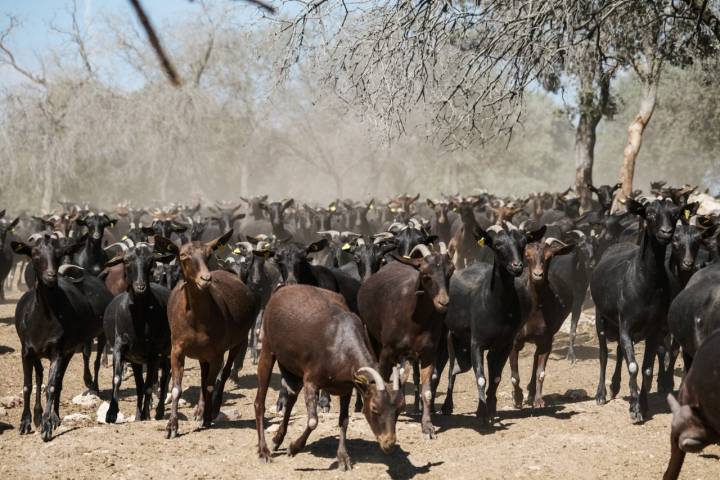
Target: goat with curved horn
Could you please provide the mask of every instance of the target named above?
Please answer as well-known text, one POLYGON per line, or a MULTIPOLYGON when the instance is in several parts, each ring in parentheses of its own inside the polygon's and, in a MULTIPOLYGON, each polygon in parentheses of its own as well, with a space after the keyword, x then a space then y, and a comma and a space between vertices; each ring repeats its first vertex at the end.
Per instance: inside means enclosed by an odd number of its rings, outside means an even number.
POLYGON ((418 244, 412 249, 410 253, 410 257, 414 257, 413 256, 416 252, 420 252, 423 258, 431 255, 432 254, 429 248, 424 244, 418 244))
POLYGON ((379 391, 385 391, 385 384, 382 377, 379 372, 371 367, 367 366, 366 367, 362 367, 357 370, 357 373, 367 372, 371 376, 374 381, 376 385, 376 389, 379 391))

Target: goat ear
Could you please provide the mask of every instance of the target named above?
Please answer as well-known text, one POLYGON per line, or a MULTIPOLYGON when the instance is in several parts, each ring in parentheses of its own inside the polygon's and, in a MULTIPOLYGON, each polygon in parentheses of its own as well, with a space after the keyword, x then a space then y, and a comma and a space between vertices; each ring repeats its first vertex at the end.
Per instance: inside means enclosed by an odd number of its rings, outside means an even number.
POLYGON ((645 206, 632 198, 628 197, 625 202, 626 206, 628 212, 645 218, 646 211, 645 206))
POLYGON ((364 395, 368 393, 370 388, 370 383, 366 377, 362 375, 355 374, 353 377, 353 383, 358 390, 364 395))
POLYGON ((104 264, 105 268, 108 268, 116 265, 120 263, 124 260, 124 254, 122 254, 115 257, 108 261, 104 264))
POLYGON ((85 221, 84 217, 80 217, 75 220, 76 223, 81 226, 85 226, 87 225, 85 221))
POLYGON ((370 210, 374 209, 375 205, 375 201, 374 198, 370 200, 366 206, 367 209, 370 210))
POLYGON ((289 199, 282 204, 282 209, 283 211, 288 208, 294 206, 294 199, 289 199))
POLYGON ((527 233, 526 236, 528 244, 529 243, 537 242, 540 241, 545 234, 547 226, 545 224, 537 229, 527 233))
POLYGON ((420 193, 418 193, 415 197, 411 198, 409 203, 412 204, 416 202, 419 198, 420 197, 420 193))
POLYGON ((5 216, 6 212, 6 210, 4 209, 2 210, 0 210, 0 218, 3 218, 5 216))
POLYGON ((328 241, 327 237, 312 243, 306 248, 306 252, 309 254, 310 253, 314 253, 318 252, 322 250, 328 246, 328 241))
POLYGON ((596 187, 589 183, 586 185, 589 191, 593 192, 594 193, 598 193, 598 191, 596 187))
POLYGON ((179 253, 179 249, 177 245, 170 240, 159 235, 155 237, 154 249, 156 254, 160 253, 165 254, 165 253, 170 254, 176 255, 179 253))
POLYGON ((27 256, 31 256, 32 251, 32 247, 24 243, 12 241, 11 243, 11 247, 13 251, 17 254, 25 255, 27 256))
POLYGON ((240 220, 246 217, 246 214, 242 213, 234 215, 231 219, 231 223, 232 221, 233 223, 238 220, 240 220))
POLYGON ((552 248, 552 256, 556 256, 569 254, 570 253, 575 249, 576 245, 575 243, 569 243, 571 244, 567 244, 552 248))
POLYGON ((426 198, 426 202, 428 206, 428 207, 432 209, 435 208, 435 204, 429 197, 427 200, 426 198))
POLYGON ((19 223, 20 219, 21 218, 17 217, 8 225, 7 230, 7 231, 11 232, 17 225, 19 223))
POLYGON ((686 203, 683 208, 681 219, 685 222, 689 221, 690 217, 696 214, 700 206, 699 202, 694 202, 690 203, 686 203))
POLYGON ((233 229, 230 230, 219 237, 218 238, 206 243, 206 246, 210 247, 213 251, 227 244, 230 239, 234 233, 233 229))
POLYGON ((492 247, 492 239, 484 229, 480 226, 476 226, 472 233, 478 245, 482 247, 487 246, 492 247))
POLYGON ((614 194, 614 192, 622 187, 622 183, 616 183, 612 188, 611 190, 614 194))
POLYGON ((431 245, 436 241, 437 241, 439 237, 436 235, 430 235, 424 239, 422 243, 423 243, 426 245, 431 245))

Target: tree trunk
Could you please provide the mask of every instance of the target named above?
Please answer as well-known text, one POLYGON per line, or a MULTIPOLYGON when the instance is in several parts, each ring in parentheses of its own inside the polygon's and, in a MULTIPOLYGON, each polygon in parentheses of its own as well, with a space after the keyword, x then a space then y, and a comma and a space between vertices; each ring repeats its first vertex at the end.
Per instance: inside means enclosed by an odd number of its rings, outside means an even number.
POLYGON ((624 150, 623 157, 623 164, 620 171, 620 180, 622 187, 616 196, 612 210, 613 212, 624 211, 625 207, 622 203, 632 192, 635 166, 637 157, 641 147, 643 133, 652 116, 656 105, 657 95, 657 90, 659 79, 659 75, 648 75, 645 79, 643 85, 643 94, 638 113, 628 128, 628 141, 624 150))
POLYGON ((580 199, 581 205, 580 212, 584 213, 591 209, 592 193, 587 186, 593 183, 592 173, 594 164, 594 150, 596 142, 596 130, 606 108, 610 97, 609 87, 611 75, 604 74, 595 69, 588 70, 588 75, 580 75, 580 89, 578 93, 578 105, 580 113, 576 130, 575 143, 575 190, 580 199), (595 85, 595 79, 596 75, 602 75, 599 79, 600 88, 597 92, 595 85))
POLYGON ((576 170, 575 179, 575 189, 580 198, 581 206, 581 213, 588 212, 591 208, 591 204, 592 194, 588 187, 593 182, 592 177, 592 173, 594 161, 594 149, 596 141, 596 128, 597 122, 592 118, 592 114, 584 112, 580 114, 576 131, 575 142, 575 166, 576 170))
POLYGON ((48 161, 43 171, 42 179, 43 191, 41 203, 41 211, 46 214, 51 212, 52 202, 54 194, 54 167, 56 163, 55 157, 57 154, 57 148, 52 141, 51 144, 51 150, 48 156, 48 161))

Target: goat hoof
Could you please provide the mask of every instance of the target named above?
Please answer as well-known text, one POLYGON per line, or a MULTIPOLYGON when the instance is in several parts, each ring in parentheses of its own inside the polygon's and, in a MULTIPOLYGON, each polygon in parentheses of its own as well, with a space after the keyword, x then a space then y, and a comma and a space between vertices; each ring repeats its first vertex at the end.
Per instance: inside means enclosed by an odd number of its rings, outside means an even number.
POLYGON ((543 399, 540 397, 541 398, 536 398, 533 403, 533 408, 537 409, 541 409, 546 407, 546 405, 543 399))
POLYGON ((259 458, 262 463, 270 463, 271 459, 271 454, 269 450, 266 446, 264 446, 259 448, 258 454, 259 458))
POLYGON ((644 417, 643 415, 638 409, 631 407, 630 412, 630 417, 633 424, 639 424, 637 425, 644 423, 644 417))
POLYGON ((598 392, 595 397, 597 405, 603 405, 607 403, 605 391, 602 392, 598 392))
POLYGON ((178 427, 178 423, 177 418, 171 418, 168 422, 166 429, 167 435, 166 433, 166 438, 169 439, 175 438, 177 435, 178 427))
POLYGON ((52 439, 52 435, 54 428, 53 423, 51 419, 43 419, 41 429, 41 436, 43 441, 46 442, 50 441, 52 439))
POLYGON ((31 427, 31 423, 32 423, 29 415, 25 416, 23 416, 20 426, 20 434, 22 435, 31 433, 32 429, 31 427))
POLYGON ((341 471, 348 471, 352 469, 352 466, 351 461, 349 455, 345 452, 343 453, 338 453, 337 457, 338 465, 338 469, 341 471))
POLYGON ((164 417, 164 409, 157 409, 155 415, 155 420, 162 420, 164 417))
MULTIPOLYGON (((514 406, 517 410, 522 408, 523 400, 523 394, 521 389, 516 389, 518 390, 514 390, 513 394, 514 406)), ((527 401, 531 401, 530 396, 527 401)))
POLYGON ((294 457, 300 451, 302 447, 296 444, 296 442, 292 442, 289 446, 287 452, 290 457, 294 457))

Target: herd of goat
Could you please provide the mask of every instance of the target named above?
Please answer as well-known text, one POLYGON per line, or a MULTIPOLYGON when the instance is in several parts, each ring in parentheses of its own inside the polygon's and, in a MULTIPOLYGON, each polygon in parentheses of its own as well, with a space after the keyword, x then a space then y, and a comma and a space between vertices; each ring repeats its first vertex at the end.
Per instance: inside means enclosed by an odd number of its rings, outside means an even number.
POLYGON ((329 411, 331 395, 339 396, 339 468, 352 468, 345 444, 351 396, 356 391, 355 411, 362 412, 384 452, 396 445, 395 422, 405 406, 404 384, 413 372, 415 411, 422 411, 421 430, 428 439, 436 436, 432 419, 439 377, 448 368, 448 389, 440 411, 452 415, 455 376, 472 369, 478 394, 476 417, 489 428, 497 417, 497 389, 509 358, 515 407, 544 408, 542 389, 554 336, 569 315, 572 321, 568 358, 573 362, 576 327, 589 290, 594 303, 600 365, 596 402, 606 403, 607 340, 617 342, 617 360, 610 384, 611 398, 619 392, 623 362, 629 376, 631 421, 641 424, 648 416, 648 399, 656 356, 658 360, 657 390, 667 393, 672 415, 671 458, 664 478, 677 479, 686 452, 697 452, 720 438, 720 331, 720 276, 717 200, 690 187, 673 188, 658 181, 647 195, 637 191, 624 202, 625 214, 609 213, 617 185, 593 187, 592 209, 581 214, 579 199, 572 192, 532 194, 522 199, 501 198, 487 193, 418 202, 419 196, 401 195, 385 203, 336 201, 324 208, 299 205, 293 200, 269 203, 267 195, 207 206, 174 205, 147 210, 124 204, 107 214, 87 206, 65 203, 61 212, 40 217, 23 214, 14 219, 0 211, 0 298, 4 298, 2 285, 29 287, 16 306, 15 324, 22 348, 23 400, 20 434, 31 433, 33 424, 47 442, 60 422, 59 409, 63 378, 73 354, 83 352, 85 386, 96 392, 102 355, 112 354, 112 398, 105 421, 115 423, 125 364, 131 365, 137 391, 137 420, 150 419, 154 392, 160 389, 154 417, 163 420, 166 396, 172 399, 167 438, 176 436, 185 358, 199 360, 202 386, 194 416, 208 428, 219 413, 227 380, 236 377, 248 350, 257 368, 258 389, 255 404, 259 457, 268 462, 272 453, 265 440, 264 411, 272 370, 277 362, 282 379, 276 407, 285 416, 271 443, 273 451, 283 443, 291 413, 301 389, 307 406, 307 428, 288 448, 290 456, 301 450, 318 422, 317 410, 329 411), (526 397, 521 389, 517 357, 527 342, 535 345, 534 361, 526 397), (686 373, 676 397, 672 395, 674 365, 681 352, 686 373), (41 403, 42 358, 50 361, 44 410, 41 403), (636 359, 635 344, 645 341, 643 360, 636 359), (96 345, 98 354, 91 365, 91 347, 96 345), (33 373, 36 387, 32 414, 33 373))

